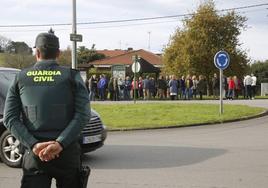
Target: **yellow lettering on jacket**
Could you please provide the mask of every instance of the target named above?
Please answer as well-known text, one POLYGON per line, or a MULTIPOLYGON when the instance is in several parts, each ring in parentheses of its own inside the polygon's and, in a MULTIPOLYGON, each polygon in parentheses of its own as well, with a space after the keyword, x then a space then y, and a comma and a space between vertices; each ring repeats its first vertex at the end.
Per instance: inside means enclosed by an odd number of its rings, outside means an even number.
POLYGON ((52 76, 59 76, 61 75, 61 71, 54 71, 56 70, 52 71, 44 70, 41 70, 37 71, 29 71, 25 74, 28 76, 47 76, 45 75, 52 76))
POLYGON ((55 75, 56 76, 61 76, 61 71, 57 70, 52 71, 50 70, 32 70, 34 71, 29 71, 25 74, 29 77, 32 77, 34 82, 54 82, 55 75))
POLYGON ((34 78, 33 76, 33 81, 36 82, 54 82, 54 80, 52 76, 35 76, 34 78))

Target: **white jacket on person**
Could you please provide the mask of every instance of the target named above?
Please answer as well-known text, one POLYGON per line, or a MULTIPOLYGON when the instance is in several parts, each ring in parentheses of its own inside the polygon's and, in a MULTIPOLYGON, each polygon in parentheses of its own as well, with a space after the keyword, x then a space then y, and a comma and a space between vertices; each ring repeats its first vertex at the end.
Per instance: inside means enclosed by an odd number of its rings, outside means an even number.
POLYGON ((252 80, 251 76, 247 75, 248 76, 245 76, 244 80, 244 84, 245 86, 250 85, 252 85, 253 80, 252 80))
POLYGON ((256 86, 257 79, 256 76, 252 76, 251 79, 252 77, 252 84, 250 85, 255 86, 256 86))

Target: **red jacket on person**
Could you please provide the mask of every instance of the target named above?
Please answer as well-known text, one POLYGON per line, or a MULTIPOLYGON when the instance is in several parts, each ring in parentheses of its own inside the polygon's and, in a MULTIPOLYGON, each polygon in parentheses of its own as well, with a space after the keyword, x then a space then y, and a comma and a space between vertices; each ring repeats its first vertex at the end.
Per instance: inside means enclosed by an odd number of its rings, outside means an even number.
POLYGON ((228 89, 235 89, 235 84, 234 80, 230 79, 228 83, 228 89))

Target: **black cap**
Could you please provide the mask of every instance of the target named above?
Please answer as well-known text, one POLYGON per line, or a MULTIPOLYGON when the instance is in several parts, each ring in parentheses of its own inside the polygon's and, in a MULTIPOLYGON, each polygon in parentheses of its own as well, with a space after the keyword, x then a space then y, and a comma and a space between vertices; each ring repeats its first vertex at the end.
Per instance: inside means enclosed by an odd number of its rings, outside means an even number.
POLYGON ((50 31, 47 33, 42 33, 38 34, 38 36, 36 38, 35 44, 34 48, 48 48, 59 49, 59 40, 57 36, 56 36, 52 30, 51 28, 50 31))

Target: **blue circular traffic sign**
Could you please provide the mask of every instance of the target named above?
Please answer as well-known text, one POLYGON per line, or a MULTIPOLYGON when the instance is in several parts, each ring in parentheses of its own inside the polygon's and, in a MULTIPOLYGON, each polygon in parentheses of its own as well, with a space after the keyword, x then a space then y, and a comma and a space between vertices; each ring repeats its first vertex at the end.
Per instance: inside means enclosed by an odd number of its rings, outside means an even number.
POLYGON ((216 53, 214 57, 214 63, 217 68, 222 70, 226 69, 229 65, 230 61, 230 58, 227 52, 223 51, 220 51, 216 53))

